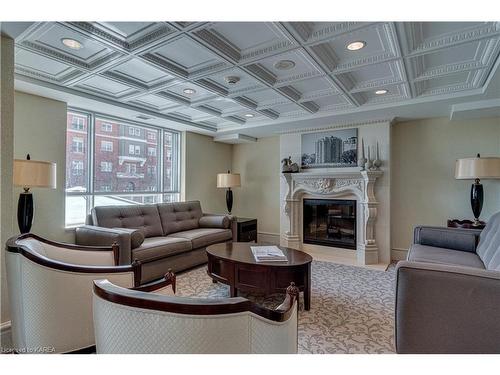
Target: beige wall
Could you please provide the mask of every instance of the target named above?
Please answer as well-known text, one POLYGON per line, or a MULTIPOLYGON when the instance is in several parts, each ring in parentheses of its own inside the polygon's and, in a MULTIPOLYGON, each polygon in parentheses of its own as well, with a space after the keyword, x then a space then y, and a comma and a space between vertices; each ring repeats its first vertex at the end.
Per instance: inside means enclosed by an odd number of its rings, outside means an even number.
POLYGON ((214 142, 212 137, 189 132, 183 133, 182 156, 182 199, 187 200, 198 200, 201 202, 203 211, 209 213, 223 213, 227 211, 225 201, 225 190, 216 188, 216 177, 217 173, 224 173, 231 169, 232 145, 214 142))
MULTIPOLYGON (((34 188, 32 191, 35 204, 35 215, 31 231, 44 237, 60 241, 73 241, 73 233, 65 231, 65 195, 64 191, 65 181, 66 129, 66 103, 24 93, 15 92, 14 148, 14 157, 24 159, 28 152, 33 160, 41 160, 55 162, 57 166, 57 189, 34 188)), ((14 187, 14 201, 17 206, 18 196, 22 188, 14 187)))
POLYGON ((246 144, 238 144, 233 146, 232 166, 234 172, 241 174, 242 187, 234 189, 234 214, 238 216, 257 218, 259 235, 264 239, 272 241, 271 235, 279 243, 280 221, 279 213, 280 205, 280 180, 279 137, 260 138, 256 143, 246 144))
MULTIPOLYGON (((419 224, 446 226, 447 218, 472 219, 472 214, 469 197, 471 181, 454 179, 454 167, 456 158, 472 157, 479 153, 484 156, 500 155, 500 118, 483 119, 460 121, 450 121, 446 118, 431 119, 398 123, 393 126, 392 181, 391 197, 392 203, 392 246, 400 256, 406 255, 396 249, 407 249, 412 240, 412 228, 419 224)), ((492 213, 500 210, 500 180, 495 180, 484 181, 485 199, 481 218, 486 221, 492 213)))
MULTIPOLYGON (((5 271, 5 253, 2 246, 13 233, 13 215, 14 211, 12 202, 13 198, 12 180, 13 158, 13 140, 14 118, 14 43, 12 39, 1 37, 0 40, 0 166, 1 172, 0 195, 0 239, 1 247, 0 251, 1 255, 1 288, 0 290, 1 296, 0 320, 2 324, 10 320, 5 271)), ((2 334, 2 341, 0 345, 8 346, 8 342, 4 343, 4 338, 2 334)))

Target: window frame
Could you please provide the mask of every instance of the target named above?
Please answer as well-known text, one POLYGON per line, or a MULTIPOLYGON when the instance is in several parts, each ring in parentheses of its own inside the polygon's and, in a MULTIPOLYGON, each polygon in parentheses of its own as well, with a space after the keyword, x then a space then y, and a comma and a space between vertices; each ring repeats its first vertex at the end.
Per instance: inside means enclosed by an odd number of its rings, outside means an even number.
MULTIPOLYGON (((83 145, 88 147, 86 192, 65 191, 65 201, 67 197, 81 197, 86 198, 86 215, 90 214, 91 209, 95 206, 95 197, 100 196, 141 196, 148 197, 156 194, 158 202, 164 202, 165 196, 177 194, 180 199, 181 193, 181 169, 182 147, 182 132, 169 128, 157 126, 102 113, 72 107, 68 107, 67 112, 82 116, 87 116, 87 139, 83 138, 84 142, 83 145), (96 118, 117 122, 121 125, 129 126, 133 126, 140 131, 141 126, 145 131, 150 130, 156 131, 156 147, 157 169, 156 173, 157 179, 156 183, 157 191, 108 191, 94 192, 95 161, 96 135, 96 118), (164 175, 164 167, 165 133, 169 132, 172 136, 172 156, 176 153, 176 158, 172 157, 171 166, 171 178, 173 182, 170 186, 165 186, 164 175)), ((73 228, 83 224, 67 224, 65 214, 65 228, 73 228)), ((69 177, 65 175, 65 180, 69 177)))

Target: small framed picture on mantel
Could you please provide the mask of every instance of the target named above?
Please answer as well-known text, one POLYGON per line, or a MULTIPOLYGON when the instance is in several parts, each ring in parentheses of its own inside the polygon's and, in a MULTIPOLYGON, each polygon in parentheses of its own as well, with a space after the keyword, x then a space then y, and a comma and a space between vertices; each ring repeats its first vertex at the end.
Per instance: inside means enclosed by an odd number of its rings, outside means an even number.
POLYGON ((358 162, 357 155, 357 127, 350 129, 345 129, 316 133, 310 133, 302 134, 301 140, 302 168, 323 168, 356 167, 358 162))

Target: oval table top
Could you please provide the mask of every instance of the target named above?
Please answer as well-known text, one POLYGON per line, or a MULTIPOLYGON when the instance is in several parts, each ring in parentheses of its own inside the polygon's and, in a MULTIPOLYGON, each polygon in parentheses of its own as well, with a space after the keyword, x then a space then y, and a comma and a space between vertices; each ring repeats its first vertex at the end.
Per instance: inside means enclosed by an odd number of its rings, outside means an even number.
POLYGON ((271 246, 257 243, 243 242, 233 242, 231 243, 220 243, 208 246, 206 250, 209 255, 229 261, 257 265, 275 266, 278 267, 287 266, 287 267, 307 264, 312 262, 312 257, 308 254, 304 252, 286 247, 278 246, 287 257, 288 261, 262 262, 257 262, 252 253, 250 247, 253 246, 271 246))

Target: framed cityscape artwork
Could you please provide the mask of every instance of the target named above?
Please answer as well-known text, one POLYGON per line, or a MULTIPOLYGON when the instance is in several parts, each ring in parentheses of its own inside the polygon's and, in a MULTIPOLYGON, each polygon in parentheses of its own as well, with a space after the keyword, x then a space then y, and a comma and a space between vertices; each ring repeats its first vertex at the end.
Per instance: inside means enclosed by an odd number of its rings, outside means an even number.
POLYGON ((301 140, 302 168, 323 168, 346 167, 357 167, 357 129, 353 128, 317 133, 312 133, 302 134, 301 140))

